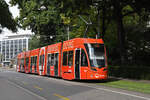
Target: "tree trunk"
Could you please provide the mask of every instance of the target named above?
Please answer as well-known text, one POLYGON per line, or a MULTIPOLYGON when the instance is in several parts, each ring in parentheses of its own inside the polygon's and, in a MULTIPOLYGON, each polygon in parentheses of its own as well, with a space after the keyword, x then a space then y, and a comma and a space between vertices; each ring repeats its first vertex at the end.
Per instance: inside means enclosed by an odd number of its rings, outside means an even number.
POLYGON ((119 2, 116 0, 116 2, 114 4, 114 12, 116 20, 117 26, 117 32, 119 43, 120 56, 121 60, 121 64, 124 64, 125 62, 125 53, 126 55, 125 50, 125 35, 123 23, 123 22, 122 7, 121 7, 119 2))
POLYGON ((97 17, 98 20, 98 33, 97 38, 101 38, 102 34, 101 36, 100 29, 100 8, 99 5, 97 11, 98 9, 98 16, 97 14, 98 18, 97 17))
POLYGON ((105 19, 106 15, 105 10, 106 12, 105 5, 105 0, 104 1, 104 3, 102 7, 102 38, 104 39, 106 29, 105 24, 105 19))

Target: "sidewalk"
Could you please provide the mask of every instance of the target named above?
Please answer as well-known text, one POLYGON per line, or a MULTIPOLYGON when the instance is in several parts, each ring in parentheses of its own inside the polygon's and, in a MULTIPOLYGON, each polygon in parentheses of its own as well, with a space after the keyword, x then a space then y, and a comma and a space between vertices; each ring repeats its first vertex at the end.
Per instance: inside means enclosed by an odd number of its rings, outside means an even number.
POLYGON ((15 71, 16 69, 15 68, 5 67, 0 67, 0 71, 15 71))

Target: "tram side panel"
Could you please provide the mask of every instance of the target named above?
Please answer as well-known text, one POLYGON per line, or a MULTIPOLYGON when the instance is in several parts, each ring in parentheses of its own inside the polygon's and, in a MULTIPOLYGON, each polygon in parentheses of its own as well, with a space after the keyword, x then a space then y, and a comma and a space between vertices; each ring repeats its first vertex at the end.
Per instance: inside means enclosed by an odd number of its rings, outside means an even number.
POLYGON ((16 71, 19 72, 20 72, 20 61, 21 63, 20 59, 21 55, 20 52, 17 56, 17 62, 16 71))
POLYGON ((39 70, 38 65, 39 65, 38 60, 39 62, 39 48, 37 49, 35 49, 31 51, 30 58, 30 63, 31 61, 30 66, 30 73, 38 74, 39 70))
POLYGON ((40 47, 39 54, 39 59, 38 57, 39 61, 39 67, 38 65, 39 70, 38 74, 41 75, 46 75, 46 66, 47 58, 46 53, 47 55, 46 51, 47 53, 47 47, 42 47, 41 49, 40 47))
POLYGON ((61 62, 61 47, 62 43, 56 43, 58 44, 49 45, 47 48, 47 55, 46 53, 47 59, 46 74, 46 75, 51 76, 60 77, 61 75, 60 71, 61 73, 61 68, 60 70, 61 66, 60 68, 61 62))
POLYGON ((29 61, 30 55, 30 51, 26 51, 25 54, 25 73, 29 73, 29 72, 30 61, 29 63, 30 59, 29 61))
POLYGON ((23 53, 20 53, 20 72, 25 72, 25 52, 21 52, 23 53))
POLYGON ((62 78, 70 80, 75 79, 81 79, 96 80, 107 79, 107 69, 106 58, 107 58, 105 53, 107 52, 105 51, 104 50, 104 44, 102 40, 103 39, 92 39, 76 38, 76 39, 65 41, 63 44, 63 48, 62 53, 63 51, 62 60, 62 78))
POLYGON ((69 40, 64 42, 63 47, 62 64, 62 77, 65 79, 71 80, 76 79, 87 79, 87 73, 86 75, 88 68, 89 70, 88 65, 86 54, 84 55, 82 54, 84 46, 82 42, 83 42, 83 40, 79 38, 71 40, 69 40), (87 63, 83 65, 82 63, 81 65, 81 60, 83 59, 83 55, 86 59, 86 62, 83 63, 87 63))
MULTIPOLYGON (((106 49, 104 48, 104 44, 102 40, 103 39, 92 39, 80 38, 76 38, 71 40, 65 41, 63 43, 59 43, 40 48, 39 47, 39 51, 33 50, 29 57, 29 69, 31 73, 37 73, 40 75, 48 75, 57 77, 61 77, 68 80, 78 79, 83 80, 87 79, 90 80, 94 80, 107 79, 107 73, 108 73, 107 69, 108 65, 107 64, 106 49)), ((27 61, 24 57, 22 52, 19 56, 18 54, 18 71, 23 71, 23 62, 27 61)))
POLYGON ((62 78, 66 79, 71 80, 75 79, 75 66, 74 68, 75 62, 75 52, 76 46, 74 44, 74 40, 68 40, 70 41, 65 41, 63 42, 62 57, 62 73, 61 71, 62 75, 62 78))

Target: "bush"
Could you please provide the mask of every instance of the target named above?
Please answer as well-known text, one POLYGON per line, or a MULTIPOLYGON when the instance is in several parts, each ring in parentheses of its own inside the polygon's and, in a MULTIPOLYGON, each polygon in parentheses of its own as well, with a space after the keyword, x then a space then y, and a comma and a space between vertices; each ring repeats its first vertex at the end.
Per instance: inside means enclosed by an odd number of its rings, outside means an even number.
POLYGON ((125 78, 136 79, 143 79, 150 80, 150 67, 146 66, 140 66, 136 65, 132 66, 131 65, 127 66, 109 66, 108 70, 109 68, 109 75, 112 76, 125 78))

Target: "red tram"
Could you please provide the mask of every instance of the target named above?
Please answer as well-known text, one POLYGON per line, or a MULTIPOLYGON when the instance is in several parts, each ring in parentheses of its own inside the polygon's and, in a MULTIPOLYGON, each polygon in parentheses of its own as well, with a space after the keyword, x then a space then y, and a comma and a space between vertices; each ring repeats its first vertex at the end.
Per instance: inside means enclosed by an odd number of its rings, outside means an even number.
POLYGON ((107 66, 108 68, 107 62, 106 51, 103 40, 101 39, 78 38, 77 38, 74 39, 55 44, 50 45, 40 48, 18 54, 17 59, 17 71, 20 72, 32 73, 41 75, 45 75, 57 77, 60 77, 64 79, 72 80, 76 79, 85 80, 96 80, 107 79, 107 72, 108 74, 107 66))
POLYGON ((28 52, 25 52, 25 59, 24 57, 25 62, 24 67, 25 65, 25 71, 23 72, 28 73, 31 72, 29 70, 30 66, 29 63, 31 63, 30 58, 31 58, 30 55, 30 51, 26 51, 28 52))

